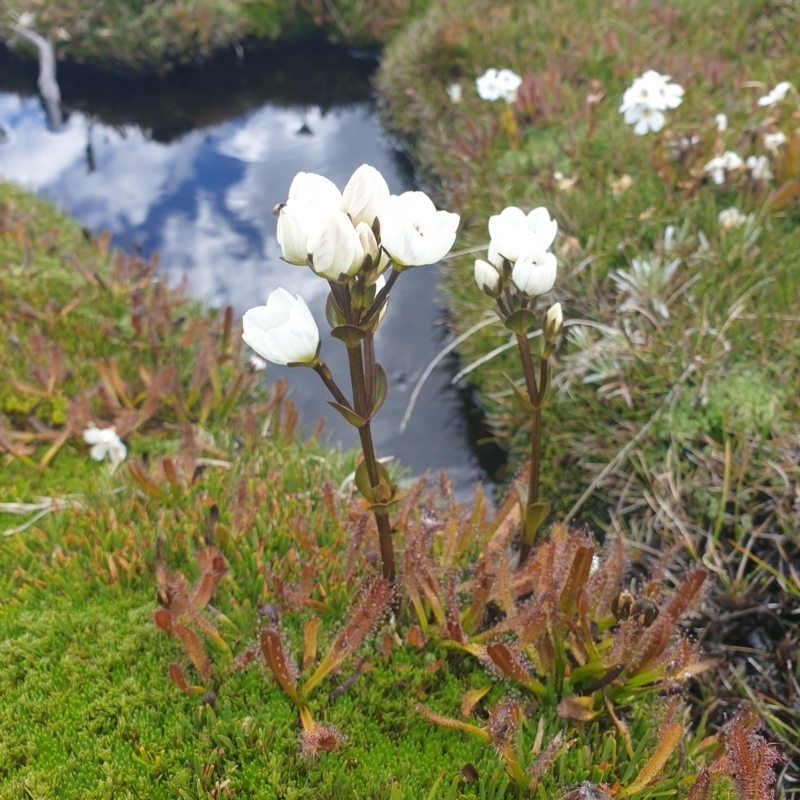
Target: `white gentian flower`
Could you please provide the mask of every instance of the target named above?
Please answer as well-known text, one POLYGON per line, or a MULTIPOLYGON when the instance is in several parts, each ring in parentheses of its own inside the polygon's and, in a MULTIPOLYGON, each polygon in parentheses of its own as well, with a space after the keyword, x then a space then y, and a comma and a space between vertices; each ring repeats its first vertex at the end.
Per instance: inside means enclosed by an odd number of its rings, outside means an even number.
POLYGON ((429 197, 422 192, 413 191, 390 196, 381 214, 381 245, 399 268, 433 264, 443 258, 452 248, 460 218, 458 214, 437 210, 429 197))
POLYGON ((63 27, 59 27, 56 32, 56 36, 60 41, 64 41, 66 42, 71 40, 71 36, 67 30, 63 27))
POLYGON ((282 287, 270 293, 266 306, 252 308, 245 313, 243 320, 243 339, 259 356, 278 365, 297 364, 305 364, 312 365, 316 359, 320 343, 319 332, 313 317, 305 302, 299 295, 294 297, 282 287))
POLYGON ((555 283, 557 271, 557 263, 556 258, 552 253, 541 250, 521 256, 514 264, 511 275, 511 280, 520 292, 529 297, 540 296, 550 291, 555 283))
POLYGON ((764 107, 771 106, 783 100, 786 96, 788 92, 792 87, 791 83, 787 81, 784 81, 777 84, 769 93, 758 100, 758 105, 764 107))
POLYGON ((517 90, 522 85, 522 78, 511 70, 507 69, 498 70, 494 68, 490 68, 480 77, 476 79, 476 85, 479 96, 484 100, 493 101, 503 98, 507 103, 515 102, 517 90))
POLYGON ((315 273, 331 281, 339 281, 355 274, 360 268, 364 260, 364 253, 359 235, 346 214, 340 211, 319 221, 310 234, 307 241, 308 253, 308 262, 315 273))
POLYGON ((126 458, 127 450, 125 445, 118 436, 114 427, 106 428, 99 428, 92 426, 83 431, 83 438, 86 443, 92 445, 90 452, 90 457, 98 462, 108 457, 112 471, 126 458))
POLYGON ((27 11, 19 14, 17 21, 20 26, 25 28, 29 28, 36 22, 36 16, 33 12, 27 11))
POLYGON ((517 207, 508 207, 499 214, 491 217, 488 224, 491 241, 488 260, 497 266, 497 258, 501 257, 513 262, 527 254, 548 250, 556 237, 558 226, 556 221, 551 219, 548 210, 543 207, 537 207, 527 215, 517 207))
POLYGON ((778 149, 786 142, 786 135, 781 131, 765 134, 763 139, 765 148, 773 153, 777 153, 778 149))
POLYGON ((718 133, 727 131, 728 125, 728 119, 725 113, 719 113, 714 117, 718 133))
POLYGON ((718 220, 720 227, 723 231, 731 230, 742 226, 747 222, 748 217, 742 213, 735 207, 731 207, 720 212, 718 216, 718 220))
POLYGON ((704 166, 703 170, 710 175, 715 184, 720 185, 725 182, 727 172, 734 171, 740 169, 744 166, 744 162, 739 155, 732 151, 727 151, 721 155, 713 158, 704 166))
POLYGON ((767 156, 762 155, 757 157, 753 156, 748 157, 746 164, 751 173, 753 179, 760 181, 768 181, 773 180, 774 176, 770 168, 770 163, 767 156))
POLYGON ((490 263, 478 258, 475 262, 474 275, 475 281, 480 291, 492 297, 496 297, 500 286, 500 275, 495 267, 490 263))
POLYGON ((450 99, 453 103, 457 103, 461 102, 462 98, 462 89, 461 85, 457 83, 453 83, 448 87, 446 91, 450 99))
POLYGON ((341 202, 340 210, 346 213, 352 221, 353 226, 358 226, 362 221, 371 227, 383 208, 390 195, 388 185, 379 171, 369 165, 363 164, 353 173, 344 190, 341 202))

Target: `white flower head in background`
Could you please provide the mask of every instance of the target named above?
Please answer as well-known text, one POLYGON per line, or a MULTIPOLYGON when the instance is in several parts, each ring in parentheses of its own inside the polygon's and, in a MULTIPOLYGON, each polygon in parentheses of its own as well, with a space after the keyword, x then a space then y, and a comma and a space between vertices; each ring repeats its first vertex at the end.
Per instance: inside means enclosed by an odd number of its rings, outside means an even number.
POLYGON ((71 36, 69 32, 63 27, 59 27, 56 32, 57 38, 61 41, 67 42, 71 40, 71 36))
POLYGON ((728 172, 732 172, 740 169, 744 166, 744 162, 738 154, 732 151, 727 151, 721 155, 713 157, 703 168, 703 171, 709 174, 715 184, 720 185, 724 183, 728 172))
POLYGON ((98 462, 108 458, 112 473, 126 457, 127 453, 126 447, 117 434, 114 427, 100 428, 92 425, 83 432, 83 438, 86 443, 91 445, 90 457, 98 462))
POLYGON ((750 156, 747 160, 746 165, 751 174, 752 178, 757 181, 768 181, 773 180, 774 176, 770 168, 770 163, 767 156, 763 155, 761 156, 750 156))
POLYGON ((278 365, 302 365, 313 366, 317 359, 320 343, 320 335, 313 317, 304 300, 299 295, 293 296, 283 288, 279 288, 269 294, 266 306, 255 307, 246 312, 243 319, 243 339, 260 357, 278 365))
POLYGON ((731 207, 720 212, 718 216, 719 227, 723 231, 729 231, 743 226, 748 220, 748 216, 739 211, 736 207, 731 207))
POLYGON ((510 69, 503 69, 489 68, 483 75, 476 79, 476 87, 480 98, 491 102, 502 98, 507 103, 513 103, 517 97, 517 91, 522 83, 522 78, 510 69))
POLYGON ((453 83, 446 90, 448 95, 450 99, 453 103, 457 103, 461 102, 463 93, 461 85, 457 83, 453 83))
POLYGON ((663 75, 653 70, 648 70, 641 76, 635 79, 633 83, 625 92, 619 110, 626 124, 634 125, 634 133, 641 136, 651 132, 656 132, 662 129, 666 121, 665 110, 677 108, 681 104, 685 90, 677 83, 670 83, 670 76, 663 75))
POLYGON ((727 131, 728 127, 728 119, 725 113, 717 113, 714 118, 718 133, 727 131))
POLYGON ((28 11, 19 14, 17 21, 20 27, 29 28, 35 23, 36 19, 35 13, 28 11))
POLYGON ((788 92, 792 87, 791 83, 787 81, 784 81, 779 83, 766 95, 758 99, 758 105, 762 107, 768 107, 776 104, 782 101, 786 96, 788 92))
POLYGON ((781 146, 786 143, 786 135, 781 131, 765 134, 763 140, 765 148, 773 153, 777 153, 781 146))

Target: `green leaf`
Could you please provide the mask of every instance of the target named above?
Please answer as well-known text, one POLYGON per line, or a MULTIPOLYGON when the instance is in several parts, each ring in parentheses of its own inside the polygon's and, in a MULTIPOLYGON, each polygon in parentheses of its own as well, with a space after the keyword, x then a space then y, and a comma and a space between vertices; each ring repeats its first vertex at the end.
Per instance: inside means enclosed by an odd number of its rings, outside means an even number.
POLYGON ((355 325, 345 324, 333 328, 331 332, 332 336, 344 342, 348 348, 355 348, 366 336, 368 333, 355 325))
POLYGON ((544 502, 538 502, 528 505, 526 510, 524 519, 523 536, 523 541, 530 543, 534 540, 536 533, 550 512, 551 508, 550 503, 544 502))
POLYGON ((375 363, 375 397, 372 410, 371 409, 370 418, 374 417, 382 406, 387 396, 389 383, 387 373, 380 363, 375 363))
POLYGON ((512 390, 522 411, 532 416, 535 410, 527 392, 519 388, 510 376, 504 372, 502 375, 508 383, 512 390))
POLYGON ((519 335, 525 335, 536 327, 537 322, 535 314, 531 309, 519 309, 511 314, 505 321, 506 328, 519 335))
POLYGON ((352 425, 357 428, 363 427, 368 421, 352 410, 343 405, 329 399, 326 402, 335 409, 352 425))
POLYGON ((346 320, 344 314, 335 299, 332 292, 328 296, 326 303, 325 314, 328 322, 332 329, 334 329, 345 324, 346 320))
POLYGON ((357 467, 355 471, 355 484, 360 493, 371 503, 375 502, 365 460, 362 460, 357 467))

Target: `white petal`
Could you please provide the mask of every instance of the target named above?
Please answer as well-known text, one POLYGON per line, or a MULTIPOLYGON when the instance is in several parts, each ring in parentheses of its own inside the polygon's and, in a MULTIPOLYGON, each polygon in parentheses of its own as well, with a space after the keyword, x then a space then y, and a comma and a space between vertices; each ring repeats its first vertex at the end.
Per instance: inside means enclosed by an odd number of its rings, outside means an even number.
POLYGON ((342 196, 335 184, 326 177, 312 173, 299 172, 295 177, 290 188, 288 198, 295 200, 301 200, 317 207, 318 211, 322 213, 330 213, 339 210, 342 200, 342 196))
POLYGON ((347 215, 340 211, 323 219, 309 235, 308 246, 312 268, 318 275, 337 282, 343 274, 353 275, 361 263, 356 264, 356 256, 360 253, 363 262, 363 251, 358 237, 347 215))
POLYGON ((104 430, 93 426, 83 431, 83 439, 88 444, 96 444, 105 440, 104 430))
POLYGON ((541 253, 528 257, 520 258, 514 265, 512 272, 512 280, 519 290, 528 296, 538 296, 544 294, 553 288, 557 273, 557 262, 555 256, 551 253, 541 253))
POLYGON ((285 289, 280 287, 270 293, 265 309, 266 313, 264 319, 267 325, 263 325, 264 330, 277 327, 285 323, 290 319, 291 311, 297 301, 295 297, 285 289))
POLYGON ((546 250, 551 246, 557 234, 558 226, 556 221, 550 218, 548 210, 544 207, 539 207, 532 210, 527 217, 528 228, 535 234, 538 244, 541 249, 546 250))
POLYGON ((90 457, 96 461, 102 461, 105 457, 109 448, 109 444, 104 441, 96 444, 90 449, 90 457))
POLYGON ((656 132, 660 131, 664 126, 666 119, 664 114, 658 110, 653 110, 649 119, 649 126, 651 131, 656 132))
POLYGON ((389 190, 386 181, 378 170, 368 165, 364 164, 354 172, 345 188, 342 198, 341 210, 350 216, 354 227, 363 222, 370 226, 379 215, 389 197, 389 190))
POLYGON ((309 230, 317 221, 319 216, 315 208, 309 204, 302 201, 289 200, 281 209, 278 216, 277 233, 277 239, 282 251, 283 257, 287 262, 297 265, 305 265, 308 251, 307 244, 309 230))

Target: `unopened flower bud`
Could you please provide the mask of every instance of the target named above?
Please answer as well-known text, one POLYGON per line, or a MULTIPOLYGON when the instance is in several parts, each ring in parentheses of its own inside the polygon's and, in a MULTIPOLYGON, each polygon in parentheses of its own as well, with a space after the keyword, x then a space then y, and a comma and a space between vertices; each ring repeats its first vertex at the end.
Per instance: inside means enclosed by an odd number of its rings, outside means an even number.
POLYGON ((481 291, 491 297, 497 297, 500 290, 500 275, 493 265, 478 258, 475 262, 474 276, 476 284, 481 291))
POLYGON ((563 328, 563 315, 562 308, 560 303, 555 303, 546 313, 543 327, 545 340, 548 343, 552 343, 560 334, 563 328))
POLYGON ((514 264, 511 275, 511 279, 515 286, 527 297, 534 297, 547 293, 554 287, 557 271, 557 263, 556 258, 552 253, 540 251, 520 257, 514 264))

